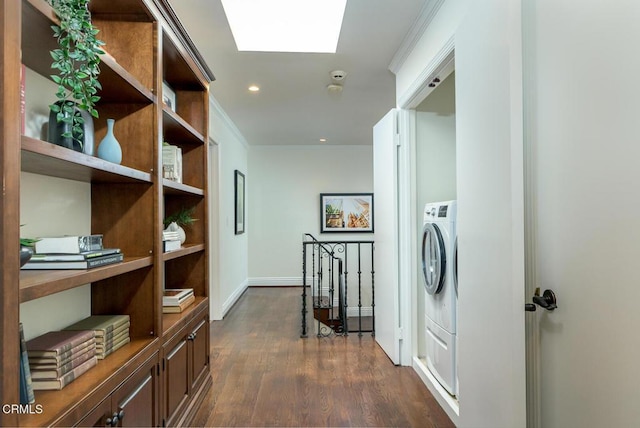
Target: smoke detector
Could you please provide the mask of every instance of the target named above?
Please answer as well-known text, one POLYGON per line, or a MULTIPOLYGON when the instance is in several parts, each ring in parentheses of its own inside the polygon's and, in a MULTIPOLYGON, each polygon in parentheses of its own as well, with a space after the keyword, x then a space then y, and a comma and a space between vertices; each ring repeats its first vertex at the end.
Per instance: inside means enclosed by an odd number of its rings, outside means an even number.
POLYGON ((343 86, 339 84, 329 84, 328 86, 327 84, 327 89, 330 94, 333 93, 341 93, 343 89, 343 86))
POLYGON ((344 80, 347 74, 345 71, 339 70, 333 70, 335 71, 331 71, 330 74, 331 79, 335 82, 340 82, 344 80))

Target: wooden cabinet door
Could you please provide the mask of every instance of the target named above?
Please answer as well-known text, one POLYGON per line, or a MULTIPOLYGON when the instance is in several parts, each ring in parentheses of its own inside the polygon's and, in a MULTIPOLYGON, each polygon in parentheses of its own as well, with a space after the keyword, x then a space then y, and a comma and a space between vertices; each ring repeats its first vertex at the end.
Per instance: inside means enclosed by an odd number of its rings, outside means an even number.
POLYGON ((111 400, 110 396, 103 400, 100 404, 78 422, 75 426, 82 427, 100 427, 111 426, 110 424, 111 420, 109 419, 111 414, 111 400))
POLYGON ((118 417, 118 426, 123 427, 151 427, 158 426, 158 408, 159 404, 158 393, 158 358, 157 354, 150 359, 127 380, 124 384, 114 391, 112 395, 112 415, 118 417))
POLYGON ((206 316, 198 321, 188 337, 190 340, 190 371, 191 391, 195 391, 206 377, 209 371, 209 327, 208 318, 206 316))
POLYGON ((172 341, 165 347, 163 388, 164 394, 164 414, 166 418, 166 425, 170 426, 173 425, 183 408, 188 403, 189 393, 188 360, 188 346, 186 337, 180 336, 177 341, 172 341))

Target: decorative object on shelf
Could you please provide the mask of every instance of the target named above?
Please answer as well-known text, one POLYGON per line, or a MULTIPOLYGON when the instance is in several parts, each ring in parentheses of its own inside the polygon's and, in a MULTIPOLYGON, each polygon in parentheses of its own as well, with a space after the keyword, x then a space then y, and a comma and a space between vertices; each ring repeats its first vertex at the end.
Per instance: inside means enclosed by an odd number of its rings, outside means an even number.
POLYGON ((329 232, 373 232, 373 193, 322 193, 320 196, 320 211, 321 227, 320 229, 322 233, 329 232))
MULTIPOLYGON (((72 111, 70 114, 66 108, 62 109, 58 112, 50 111, 48 131, 48 141, 53 144, 57 145, 93 156, 94 152, 94 125, 92 116, 85 110, 78 107, 76 103, 66 102, 72 111), (72 124, 69 120, 58 121, 57 118, 62 113, 66 119, 76 115, 82 117, 82 124, 78 125, 80 129, 74 128, 72 124)), ((61 107, 63 103, 59 101, 54 105, 61 107)))
POLYGON ((184 231, 183 227, 189 226, 198 220, 192 217, 195 210, 195 206, 187 208, 183 207, 176 212, 168 216, 164 220, 164 225, 166 228, 165 230, 169 232, 178 232, 182 245, 186 240, 186 235, 184 231), (175 226, 171 225, 175 222, 175 226))
MULTIPOLYGON (((91 15, 88 6, 90 0, 47 0, 60 20, 60 25, 51 26, 58 44, 58 48, 51 51, 53 62, 50 68, 58 70, 58 74, 50 76, 58 86, 57 97, 59 101, 49 106, 56 122, 67 124, 69 128, 65 128, 62 137, 72 139, 79 145, 82 150, 83 144, 82 136, 88 131, 86 119, 78 110, 85 110, 89 116, 98 118, 98 113, 94 105, 100 98, 96 93, 102 88, 98 80, 100 72, 99 66, 100 60, 99 55, 105 53, 101 48, 105 43, 96 38, 98 31, 92 24, 91 15)), ((54 121, 50 121, 49 127, 55 129, 54 121)))
POLYGON ((162 88, 162 99, 164 103, 172 110, 170 111, 176 112, 176 95, 174 91, 167 83, 163 81, 162 88))
POLYGON ((165 244, 165 252, 174 250, 175 249, 179 249, 174 246, 173 242, 178 241, 182 245, 186 240, 186 234, 183 228, 175 222, 171 222, 166 228, 163 232, 163 241, 165 244))
POLYGON ((235 234, 237 235, 241 234, 245 232, 245 175, 239 171, 235 169, 235 177, 234 181, 235 191, 235 234))
POLYGON ((97 156, 100 158, 113 163, 120 164, 122 160, 122 150, 118 141, 115 137, 113 131, 115 120, 113 119, 107 119, 107 133, 98 146, 97 156))
POLYGON ((39 239, 24 238, 20 238, 20 267, 24 266, 31 258, 34 253, 34 248, 35 244, 39 239))
POLYGON ((167 142, 163 142, 162 151, 163 178, 174 181, 178 183, 182 183, 182 149, 177 146, 171 145, 167 142))

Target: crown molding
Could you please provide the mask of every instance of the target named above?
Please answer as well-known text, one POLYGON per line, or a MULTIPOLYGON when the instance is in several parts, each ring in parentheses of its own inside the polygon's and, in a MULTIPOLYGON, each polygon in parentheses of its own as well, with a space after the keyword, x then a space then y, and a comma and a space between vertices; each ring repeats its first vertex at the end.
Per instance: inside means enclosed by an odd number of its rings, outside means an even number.
MULTIPOLYGON (((239 142, 243 145, 245 149, 249 149, 249 144, 243 135, 215 98, 210 93, 209 98, 209 104, 210 112, 219 117, 224 125, 236 139, 239 142)), ((210 137, 219 144, 223 144, 223 142, 219 140, 219 132, 216 132, 216 127, 210 127, 210 137)))
POLYGON ((445 0, 427 0, 423 6, 420 13, 406 35, 388 67, 395 75, 400 69, 411 53, 419 40, 433 19, 437 14, 445 0))

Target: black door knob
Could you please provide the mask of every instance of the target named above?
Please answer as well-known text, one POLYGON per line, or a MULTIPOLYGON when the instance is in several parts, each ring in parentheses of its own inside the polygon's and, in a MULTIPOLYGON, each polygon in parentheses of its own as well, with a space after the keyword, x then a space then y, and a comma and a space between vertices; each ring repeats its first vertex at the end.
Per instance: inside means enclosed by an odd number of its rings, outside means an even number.
POLYGON ((548 289, 544 291, 542 296, 539 295, 539 290, 536 290, 536 295, 533 296, 533 302, 536 304, 549 311, 554 311, 557 307, 557 303, 555 294, 552 290, 548 289))

